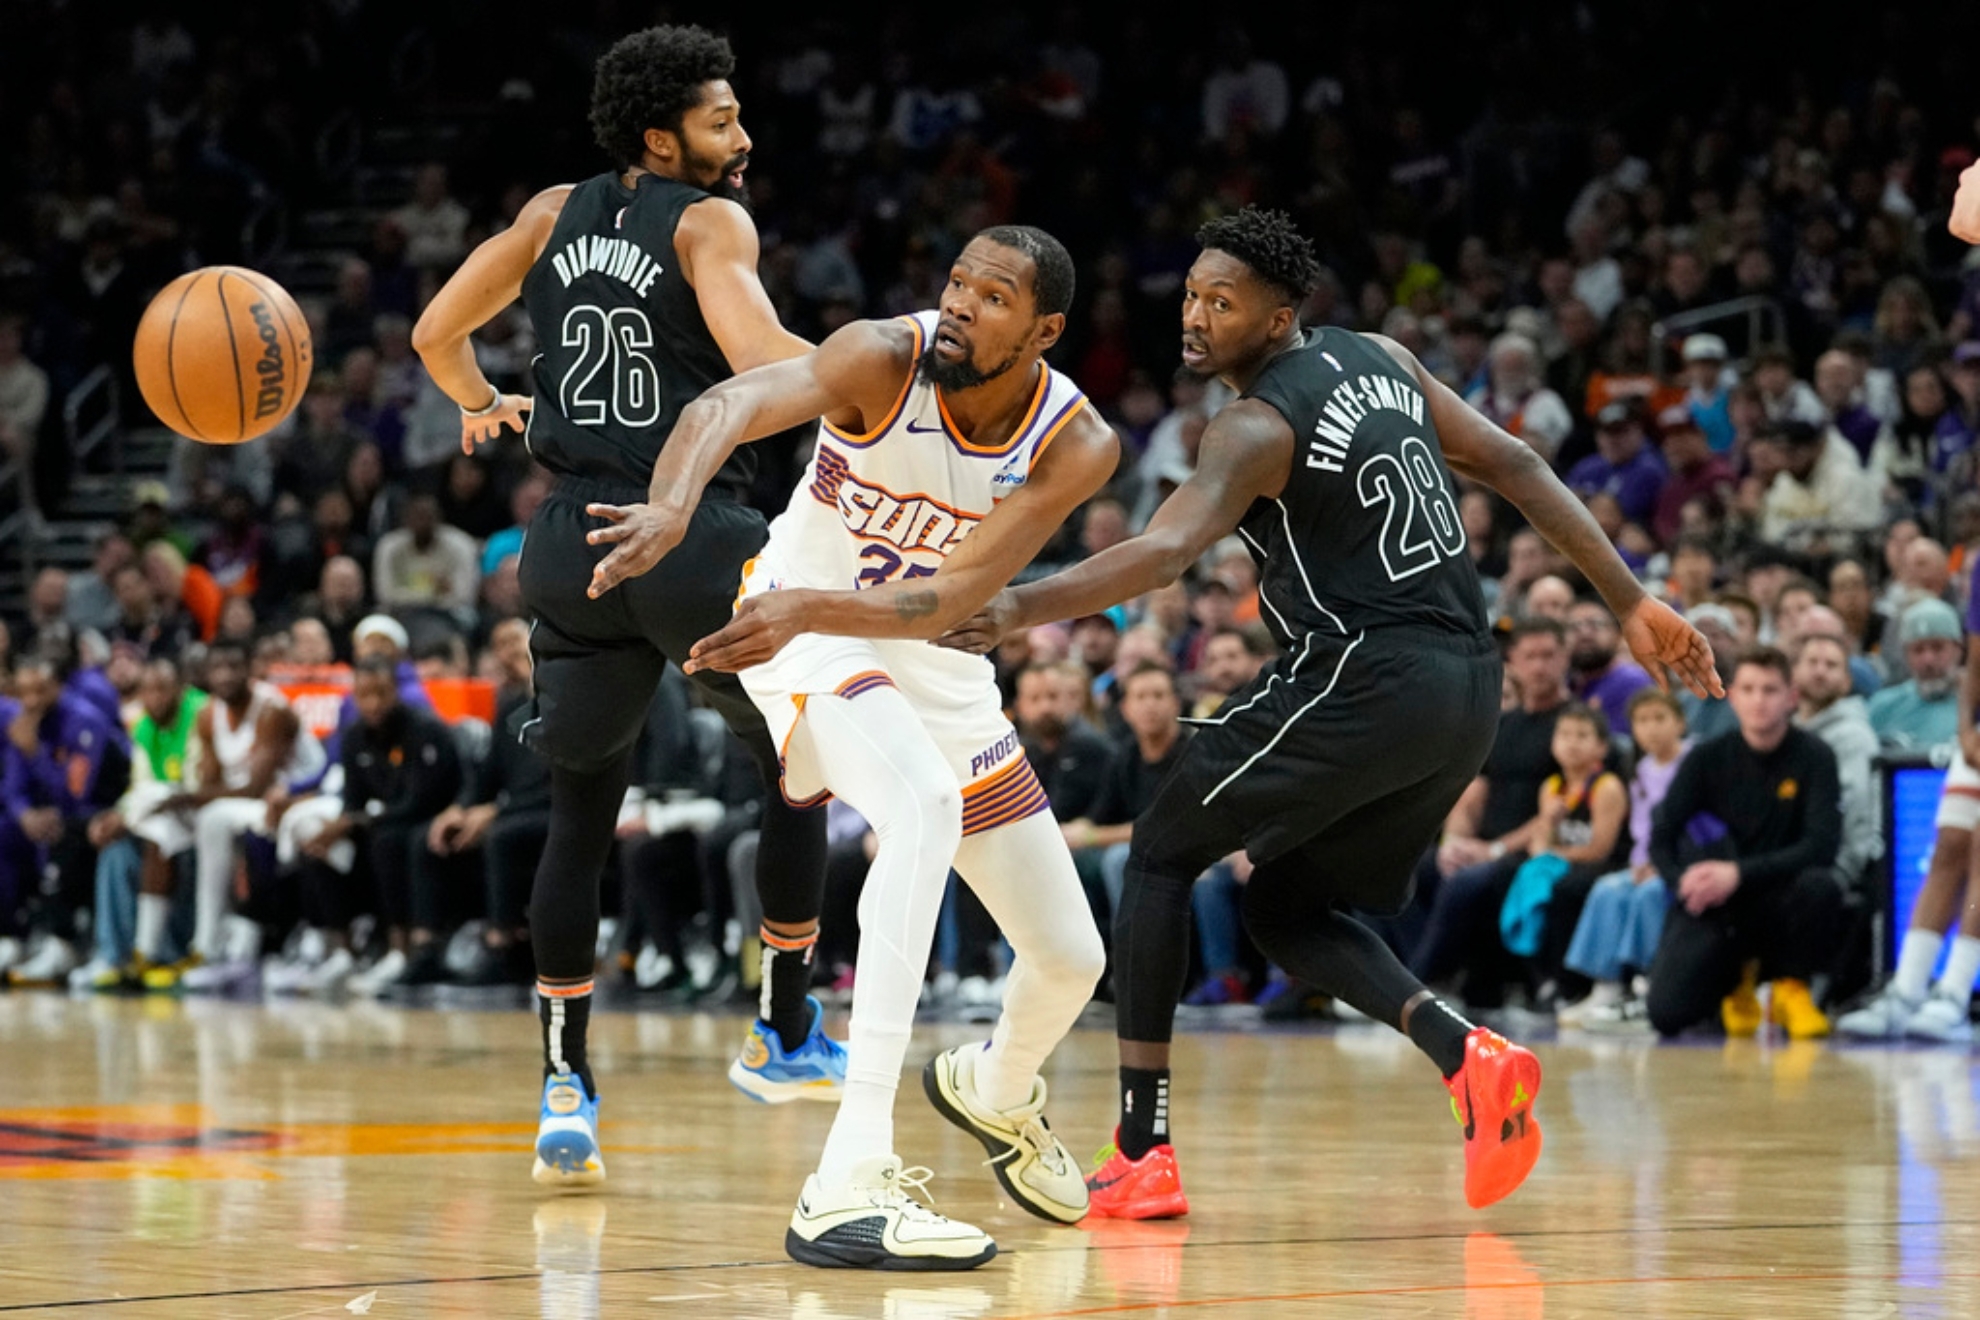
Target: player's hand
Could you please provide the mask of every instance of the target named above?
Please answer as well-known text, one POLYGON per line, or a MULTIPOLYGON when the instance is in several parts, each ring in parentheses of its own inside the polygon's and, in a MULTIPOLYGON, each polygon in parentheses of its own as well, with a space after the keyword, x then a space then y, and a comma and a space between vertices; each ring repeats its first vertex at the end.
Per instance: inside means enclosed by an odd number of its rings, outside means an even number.
POLYGON ((462 415, 462 453, 472 456, 478 445, 496 439, 507 426, 519 432, 526 431, 526 420, 523 415, 533 409, 533 398, 524 395, 502 394, 498 408, 484 415, 470 415, 464 411, 462 415))
POLYGON ((592 545, 613 545, 612 551, 595 566, 592 581, 586 593, 595 600, 627 579, 647 573, 680 543, 686 532, 691 512, 676 513, 657 505, 645 503, 622 506, 592 502, 585 511, 612 524, 587 533, 587 542, 592 545))
POLYGON ((1962 170, 1947 226, 1952 235, 1970 244, 1980 244, 1980 160, 1962 170))
POLYGON ((1662 691, 1669 692, 1673 673, 1698 697, 1724 697, 1725 691, 1716 669, 1714 655, 1707 640, 1668 605, 1645 596, 1622 623, 1623 638, 1638 663, 1647 671, 1662 691))
POLYGON ((1016 618, 1016 599, 1008 588, 998 592, 977 614, 953 627, 933 640, 933 644, 944 648, 961 650, 975 654, 986 654, 997 646, 1016 618))
POLYGON ((703 670, 733 672, 769 661, 796 635, 806 631, 807 592, 787 589, 766 592, 743 599, 730 622, 719 631, 696 642, 683 669, 688 675, 703 670))

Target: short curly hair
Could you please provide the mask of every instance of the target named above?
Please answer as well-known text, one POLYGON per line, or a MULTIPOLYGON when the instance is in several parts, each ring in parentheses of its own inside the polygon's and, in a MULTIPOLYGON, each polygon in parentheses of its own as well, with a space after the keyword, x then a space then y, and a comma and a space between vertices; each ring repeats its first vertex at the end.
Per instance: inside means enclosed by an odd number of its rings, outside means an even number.
POLYGON ((730 78, 736 63, 728 40, 698 26, 666 24, 634 32, 616 42, 597 62, 589 119, 597 144, 622 168, 638 164, 644 153, 644 132, 653 127, 680 133, 685 113, 701 103, 705 83, 730 78))
POLYGON ((1297 308, 1312 292, 1322 279, 1322 269, 1310 241, 1298 231, 1290 216, 1282 211, 1248 206, 1241 211, 1208 221, 1197 231, 1196 240, 1202 248, 1223 251, 1245 263, 1258 278, 1283 295, 1289 304, 1297 308))

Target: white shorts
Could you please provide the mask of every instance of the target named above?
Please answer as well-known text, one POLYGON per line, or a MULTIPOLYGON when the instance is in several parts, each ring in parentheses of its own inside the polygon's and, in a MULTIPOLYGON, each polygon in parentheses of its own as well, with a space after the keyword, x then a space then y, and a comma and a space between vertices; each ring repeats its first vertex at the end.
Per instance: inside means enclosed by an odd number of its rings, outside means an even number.
MULTIPOLYGON (((743 687, 764 716, 783 762, 783 794, 792 804, 811 806, 828 798, 827 750, 792 740, 808 697, 834 695, 853 699, 878 687, 892 686, 908 699, 955 775, 963 796, 963 834, 977 834, 1050 808, 1045 792, 1029 766, 1015 728, 1005 715, 993 668, 986 658, 940 647, 924 641, 841 637, 803 633, 768 662, 739 672, 743 687)), ((769 589, 774 576, 761 557, 746 566, 739 600, 769 589)))
POLYGON ((1972 832, 1980 823, 1980 772, 1968 763, 1963 755, 1956 753, 1948 770, 1935 820, 1937 828, 1972 832))

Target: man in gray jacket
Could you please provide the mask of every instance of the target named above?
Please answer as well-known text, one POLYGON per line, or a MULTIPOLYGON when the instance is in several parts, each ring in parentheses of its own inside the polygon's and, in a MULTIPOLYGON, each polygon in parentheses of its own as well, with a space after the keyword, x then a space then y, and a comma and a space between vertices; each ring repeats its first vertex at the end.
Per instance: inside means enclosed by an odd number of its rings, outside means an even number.
POLYGON ((1841 792, 1842 840, 1835 866, 1845 885, 1853 888, 1861 883, 1870 863, 1882 855, 1883 845, 1877 784, 1872 765, 1881 745, 1870 723, 1865 699, 1853 694, 1847 645, 1824 632, 1803 637, 1794 655, 1793 682, 1799 701, 1796 724, 1825 741, 1835 755, 1841 792))

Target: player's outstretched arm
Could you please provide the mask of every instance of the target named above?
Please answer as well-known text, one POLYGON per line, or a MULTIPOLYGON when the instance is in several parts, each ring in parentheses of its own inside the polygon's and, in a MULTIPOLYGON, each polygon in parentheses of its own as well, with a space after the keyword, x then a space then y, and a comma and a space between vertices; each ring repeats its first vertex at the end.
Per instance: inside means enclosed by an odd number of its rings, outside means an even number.
POLYGON ((512 227, 480 243, 435 295, 414 327, 412 343, 437 386, 462 409, 462 451, 472 453, 476 444, 496 438, 506 424, 522 430, 522 416, 533 404, 528 395, 499 395, 476 363, 469 336, 518 298, 523 281, 545 245, 572 188, 566 184, 541 192, 527 203, 512 227))
POLYGON ((808 632, 879 638, 933 639, 980 609, 1035 557, 1068 516, 1112 478, 1118 466, 1118 438, 1110 427, 1088 407, 1072 418, 1039 458, 1026 483, 1007 497, 964 538, 934 574, 852 591, 778 590, 745 599, 728 625, 693 646, 685 672, 707 669, 731 672, 766 661, 793 637, 808 632))
POLYGON ((1708 642, 1675 612, 1647 593, 1584 506, 1531 447, 1491 422, 1425 369, 1405 347, 1380 335, 1368 335, 1415 375, 1430 404, 1432 418, 1446 461, 1458 475, 1484 483, 1513 503, 1541 535, 1576 566, 1601 595, 1620 622, 1624 638, 1636 659, 1666 691, 1673 673, 1700 697, 1724 695, 1708 642))
POLYGON ((739 444, 770 436, 824 415, 858 430, 861 418, 881 416, 893 403, 913 365, 914 333, 903 321, 853 321, 803 355, 756 367, 710 387, 682 410, 656 461, 646 503, 622 506, 594 503, 586 511, 610 523, 587 534, 589 543, 614 547, 596 567, 588 593, 594 600, 628 578, 647 572, 681 541, 706 486, 739 444))
POLYGON ((814 345, 784 328, 758 274, 760 239, 747 211, 734 201, 713 197, 686 208, 675 233, 675 247, 682 273, 694 291, 703 319, 734 373, 740 373, 765 364, 797 357, 811 350, 814 345))
POLYGON ((1095 613, 1173 582, 1214 543, 1235 529, 1254 500, 1281 492, 1289 473, 1295 438, 1282 416, 1268 405, 1242 399, 1219 412, 1203 433, 1195 472, 1162 503, 1143 532, 1061 573, 1002 592, 982 611, 938 638, 941 645, 980 653, 989 650, 1009 630, 1095 613))

